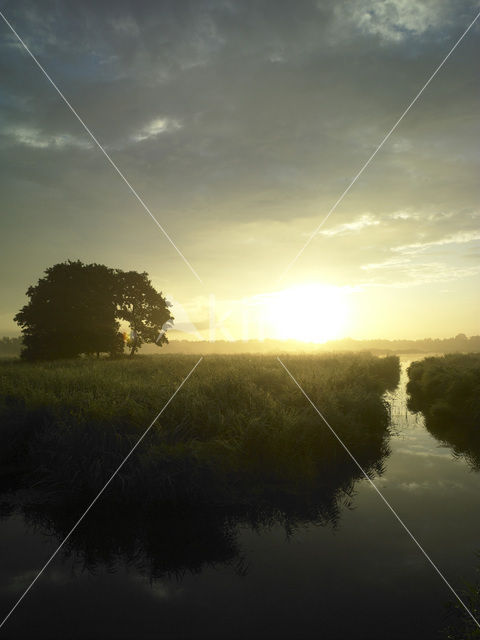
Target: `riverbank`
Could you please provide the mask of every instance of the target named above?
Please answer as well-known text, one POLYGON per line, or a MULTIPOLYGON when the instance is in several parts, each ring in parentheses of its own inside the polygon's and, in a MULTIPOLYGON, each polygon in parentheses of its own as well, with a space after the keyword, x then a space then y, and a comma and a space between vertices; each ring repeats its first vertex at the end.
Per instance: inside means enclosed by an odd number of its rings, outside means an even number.
POLYGON ((456 455, 464 456, 474 470, 480 470, 480 352, 469 354, 449 354, 438 357, 429 357, 411 364, 408 370, 409 379, 407 390, 409 395, 408 404, 410 410, 424 415, 426 428, 438 439, 452 447, 456 455))
MULTIPOLYGON (((358 473, 344 457, 344 453, 275 358, 264 356, 207 356, 115 480, 106 499, 131 503, 206 504, 277 504, 288 498, 349 485, 358 473)), ((0 363, 1 469, 18 477, 22 486, 35 486, 70 501, 94 495, 108 478, 197 361, 190 356, 165 356, 116 361, 81 360, 42 364, 0 363)), ((398 384, 399 362, 397 357, 378 358, 365 353, 315 356, 284 356, 288 367, 367 470, 373 473, 386 453, 390 412, 382 394, 398 384)))

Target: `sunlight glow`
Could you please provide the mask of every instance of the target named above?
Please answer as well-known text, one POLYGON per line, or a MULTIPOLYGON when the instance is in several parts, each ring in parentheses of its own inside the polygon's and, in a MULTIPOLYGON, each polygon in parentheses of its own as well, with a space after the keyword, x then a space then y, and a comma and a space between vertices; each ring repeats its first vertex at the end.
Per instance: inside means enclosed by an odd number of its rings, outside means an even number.
POLYGON ((348 316, 348 305, 345 289, 319 283, 310 283, 292 287, 281 291, 270 294, 266 303, 265 316, 266 330, 270 337, 280 339, 294 339, 311 342, 322 342, 340 337, 348 316))

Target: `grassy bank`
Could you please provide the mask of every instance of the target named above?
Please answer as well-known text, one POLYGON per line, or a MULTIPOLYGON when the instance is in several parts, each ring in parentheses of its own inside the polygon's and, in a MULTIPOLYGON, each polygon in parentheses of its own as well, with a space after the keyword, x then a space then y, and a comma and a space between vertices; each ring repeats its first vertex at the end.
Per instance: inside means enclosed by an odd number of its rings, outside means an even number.
MULTIPOLYGON (((202 503, 219 504, 271 502, 310 492, 314 488, 348 486, 359 473, 274 357, 266 356, 216 356, 206 357, 108 490, 108 499, 150 503, 202 503)), ((21 474, 23 486, 38 486, 70 500, 95 494, 194 365, 196 357, 174 355, 117 361, 81 360, 42 364, 0 363, 0 464, 4 475, 21 474)), ((397 385, 399 372, 398 358, 349 355, 285 356, 284 361, 352 451, 371 473, 378 469, 385 454, 389 422, 388 408, 382 398, 383 391, 397 385)))
POLYGON ((411 411, 424 413, 426 427, 433 435, 453 448, 457 454, 465 456, 473 467, 480 471, 480 353, 474 354, 449 354, 442 357, 432 357, 413 363, 408 369, 409 381, 406 388, 409 395, 408 404, 411 411))

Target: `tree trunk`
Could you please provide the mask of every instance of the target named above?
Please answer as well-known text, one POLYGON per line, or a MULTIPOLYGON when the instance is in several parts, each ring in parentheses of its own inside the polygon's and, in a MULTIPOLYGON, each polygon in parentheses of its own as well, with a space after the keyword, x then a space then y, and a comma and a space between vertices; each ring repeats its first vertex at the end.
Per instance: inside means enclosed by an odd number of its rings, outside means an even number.
POLYGON ((134 346, 132 346, 129 356, 131 358, 133 357, 135 353, 137 348, 134 346))

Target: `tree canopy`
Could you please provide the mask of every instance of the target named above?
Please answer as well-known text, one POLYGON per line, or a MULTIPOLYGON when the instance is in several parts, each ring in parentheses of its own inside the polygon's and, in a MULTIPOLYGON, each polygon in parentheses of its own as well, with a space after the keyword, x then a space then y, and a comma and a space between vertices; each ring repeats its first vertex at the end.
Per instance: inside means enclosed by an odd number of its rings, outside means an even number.
POLYGON ((118 309, 117 314, 118 318, 127 322, 130 327, 130 337, 127 343, 131 350, 129 355, 133 355, 144 342, 155 343, 159 346, 168 342, 165 332, 171 327, 173 318, 169 310, 169 304, 160 293, 155 290, 150 281, 147 273, 139 273, 134 271, 122 272, 117 270, 116 274, 119 293, 117 300, 118 309))
POLYGON ((22 329, 24 347, 21 357, 31 360, 45 360, 76 357, 81 354, 108 353, 113 356, 123 353, 125 341, 130 348, 130 355, 134 354, 143 342, 152 342, 160 346, 168 341, 164 332, 172 326, 172 317, 169 310, 169 302, 152 286, 147 273, 125 272, 99 264, 84 264, 79 261, 67 261, 48 268, 45 272, 45 276, 27 290, 29 301, 14 318, 22 329), (125 334, 120 332, 120 321, 128 323, 131 337, 126 340, 125 334))

